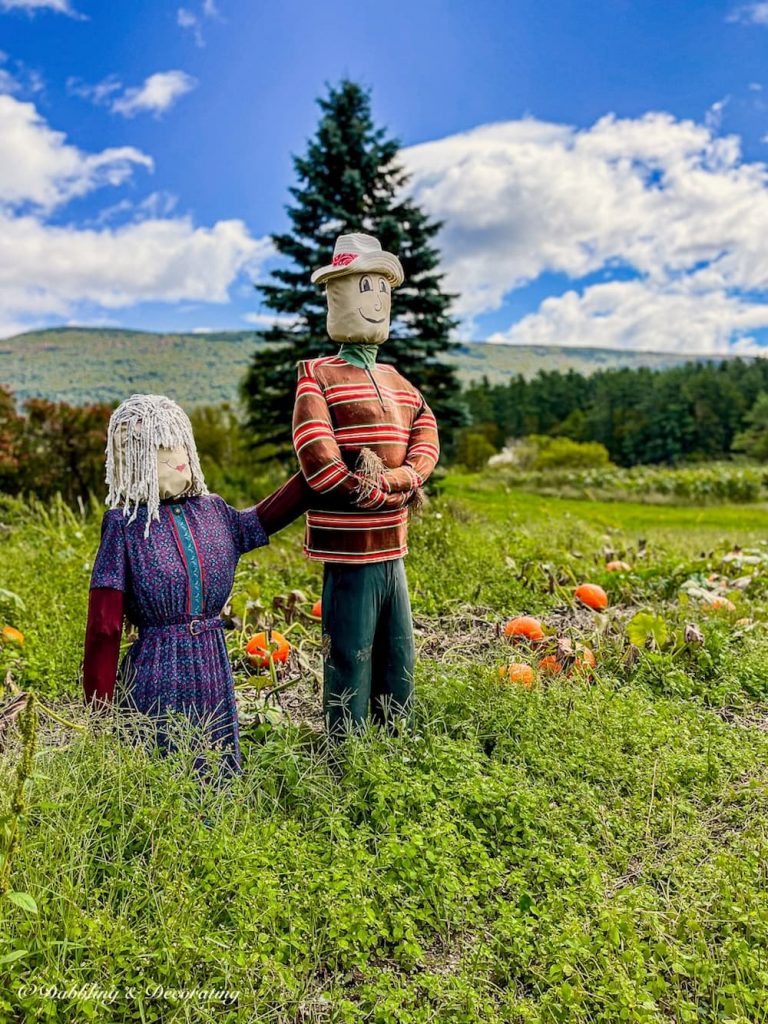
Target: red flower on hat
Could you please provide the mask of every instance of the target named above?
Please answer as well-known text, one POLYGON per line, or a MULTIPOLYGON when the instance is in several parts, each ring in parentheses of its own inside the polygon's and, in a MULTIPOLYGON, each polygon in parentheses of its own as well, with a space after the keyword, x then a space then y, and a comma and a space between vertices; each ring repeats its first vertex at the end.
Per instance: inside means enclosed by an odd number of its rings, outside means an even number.
POLYGON ((359 253, 340 253, 333 256, 332 262, 332 266, 346 266, 352 263, 356 259, 358 258, 359 253))

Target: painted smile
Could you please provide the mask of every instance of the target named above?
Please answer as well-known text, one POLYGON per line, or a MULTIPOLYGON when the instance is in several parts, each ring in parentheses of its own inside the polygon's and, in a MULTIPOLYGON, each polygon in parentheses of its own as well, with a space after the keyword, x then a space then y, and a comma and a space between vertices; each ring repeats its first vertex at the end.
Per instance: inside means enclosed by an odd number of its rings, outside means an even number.
POLYGON ((384 317, 377 319, 371 318, 365 315, 359 307, 358 311, 363 318, 368 322, 376 324, 382 323, 386 320, 384 317))
POLYGON ((187 468, 185 463, 174 465, 170 462, 166 460, 161 460, 162 464, 175 471, 181 473, 187 468))

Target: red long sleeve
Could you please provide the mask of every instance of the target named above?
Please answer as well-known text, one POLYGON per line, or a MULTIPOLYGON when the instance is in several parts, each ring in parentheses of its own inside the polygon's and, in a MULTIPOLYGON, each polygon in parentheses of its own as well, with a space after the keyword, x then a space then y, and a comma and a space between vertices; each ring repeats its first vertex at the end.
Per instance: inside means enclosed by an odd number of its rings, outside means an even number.
POLYGON ((110 588, 94 588, 90 590, 83 665, 83 683, 85 702, 98 700, 110 702, 113 697, 116 680, 122 631, 124 599, 123 591, 110 588))
POLYGON ((301 472, 295 474, 283 485, 256 505, 258 517, 267 535, 271 536, 281 530, 307 511, 317 499, 317 494, 306 482, 301 472))

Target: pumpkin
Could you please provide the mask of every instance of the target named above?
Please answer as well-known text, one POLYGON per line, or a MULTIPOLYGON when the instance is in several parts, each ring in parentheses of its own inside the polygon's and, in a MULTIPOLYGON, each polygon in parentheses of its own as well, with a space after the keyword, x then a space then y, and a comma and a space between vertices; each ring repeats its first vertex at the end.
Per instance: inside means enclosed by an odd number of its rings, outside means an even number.
POLYGON ((562 665, 555 655, 549 655, 539 661, 538 665, 539 671, 540 671, 546 674, 554 675, 562 672, 562 665))
POLYGON ((268 645, 265 632, 254 634, 249 640, 245 649, 249 662, 258 667, 268 667, 271 658, 273 662, 285 662, 289 656, 290 645, 287 639, 275 629, 270 632, 270 639, 268 645))
POLYGON ((322 615, 322 603, 320 599, 314 603, 310 613, 313 618, 320 619, 322 615))
POLYGON ((530 666, 523 663, 513 663, 508 666, 499 668, 499 675, 503 678, 507 678, 512 682, 527 687, 532 686, 535 678, 534 670, 530 666))
POLYGON ((605 567, 607 572, 627 572, 631 571, 631 567, 627 562, 617 560, 607 562, 605 567))
POLYGON ((590 648, 577 642, 576 646, 577 656, 572 667, 572 671, 580 672, 586 674, 591 674, 592 670, 596 668, 596 657, 590 648))
POLYGON ((608 598, 606 593, 603 588, 595 584, 581 584, 574 590, 574 595, 581 603, 594 610, 604 610, 608 605, 608 598))
POLYGON ((722 596, 714 596, 709 603, 709 607, 715 610, 723 610, 731 612, 736 610, 735 604, 727 598, 722 596))
POLYGON ((22 645, 24 642, 24 636, 22 632, 14 627, 10 626, 4 626, 0 632, 0 634, 4 640, 22 645))
POLYGON ((541 642, 544 638, 544 632, 540 621, 532 616, 520 616, 507 622, 503 631, 505 636, 509 637, 514 640, 527 640, 533 643, 541 642))

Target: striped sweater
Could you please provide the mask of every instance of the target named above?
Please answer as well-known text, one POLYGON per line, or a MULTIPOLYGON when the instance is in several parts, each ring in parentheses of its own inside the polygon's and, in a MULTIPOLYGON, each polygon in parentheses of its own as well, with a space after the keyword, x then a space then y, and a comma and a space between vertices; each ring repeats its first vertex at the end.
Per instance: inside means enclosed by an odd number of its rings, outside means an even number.
POLYGON ((377 363, 373 371, 354 366, 337 356, 302 361, 298 368, 298 381, 293 419, 293 441, 303 475, 318 499, 306 514, 305 555, 327 562, 360 563, 393 560, 407 554, 408 502, 431 473, 440 455, 436 421, 421 393, 391 366, 377 363), (353 470, 362 448, 369 448, 379 456, 387 469, 373 485, 361 488, 361 479, 353 470))

